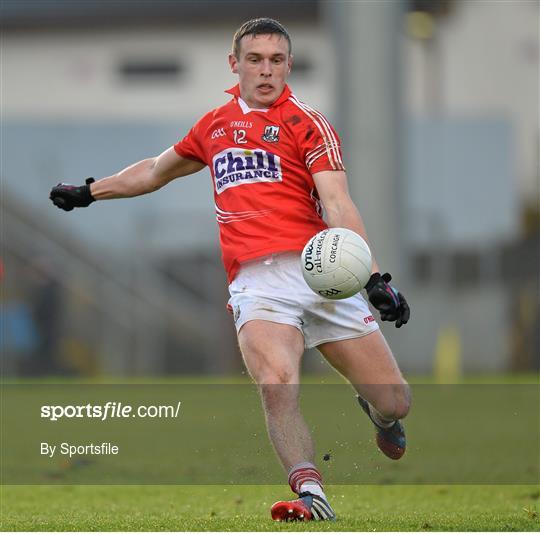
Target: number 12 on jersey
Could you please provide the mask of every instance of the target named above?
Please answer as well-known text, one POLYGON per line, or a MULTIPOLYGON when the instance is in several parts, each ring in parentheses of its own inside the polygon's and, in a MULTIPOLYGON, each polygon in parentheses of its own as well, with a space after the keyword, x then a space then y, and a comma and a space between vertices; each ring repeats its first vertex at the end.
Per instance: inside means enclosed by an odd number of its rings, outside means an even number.
POLYGON ((246 136, 246 131, 244 130, 234 130, 233 133, 234 142, 237 144, 243 144, 247 143, 246 136))

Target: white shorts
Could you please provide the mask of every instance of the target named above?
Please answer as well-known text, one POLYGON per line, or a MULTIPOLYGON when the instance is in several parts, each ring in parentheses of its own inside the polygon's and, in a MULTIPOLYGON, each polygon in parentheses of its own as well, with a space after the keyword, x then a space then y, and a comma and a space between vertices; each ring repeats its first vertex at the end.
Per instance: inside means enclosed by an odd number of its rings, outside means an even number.
POLYGON ((303 333, 306 348, 313 348, 325 342, 361 337, 380 328, 373 316, 366 301, 360 293, 344 300, 332 300, 326 299, 313 292, 307 285, 301 273, 300 252, 288 252, 268 256, 244 263, 229 287, 230 296, 229 306, 232 310, 237 333, 247 321, 258 319, 294 326, 303 333))

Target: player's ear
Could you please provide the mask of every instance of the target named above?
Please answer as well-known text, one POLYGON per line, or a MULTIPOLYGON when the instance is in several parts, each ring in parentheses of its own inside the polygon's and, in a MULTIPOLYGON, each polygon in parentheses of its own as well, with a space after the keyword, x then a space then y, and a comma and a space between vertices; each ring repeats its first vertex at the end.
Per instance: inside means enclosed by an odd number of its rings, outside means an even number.
POLYGON ((287 64, 288 62, 288 73, 286 74, 290 74, 292 68, 293 60, 293 55, 291 54, 289 54, 287 64))
POLYGON ((238 72, 238 61, 234 54, 229 54, 228 58, 230 67, 232 72, 232 73, 237 74, 238 72))

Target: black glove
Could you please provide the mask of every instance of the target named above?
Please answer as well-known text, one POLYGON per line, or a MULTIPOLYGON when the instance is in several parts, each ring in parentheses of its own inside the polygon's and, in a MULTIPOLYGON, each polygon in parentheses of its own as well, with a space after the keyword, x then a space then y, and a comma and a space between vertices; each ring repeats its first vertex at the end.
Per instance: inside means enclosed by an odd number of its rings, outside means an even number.
POLYGON ((66 211, 70 211, 77 207, 86 207, 96 200, 91 194, 90 189, 90 184, 94 182, 94 178, 86 178, 86 185, 78 186, 61 183, 51 189, 50 199, 57 207, 66 211))
POLYGON ((379 273, 373 273, 365 287, 370 302, 379 312, 382 321, 395 321, 395 326, 399 328, 408 322, 410 315, 410 309, 406 300, 402 294, 389 284, 392 278, 390 274, 386 273, 382 275, 379 273))

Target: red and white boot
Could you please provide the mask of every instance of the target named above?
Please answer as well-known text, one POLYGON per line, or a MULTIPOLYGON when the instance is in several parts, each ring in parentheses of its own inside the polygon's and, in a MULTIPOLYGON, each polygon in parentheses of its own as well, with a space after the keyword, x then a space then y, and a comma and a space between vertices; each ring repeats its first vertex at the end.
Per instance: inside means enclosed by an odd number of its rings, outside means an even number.
POLYGON ((308 492, 300 493, 298 499, 287 501, 279 501, 273 504, 271 508, 271 515, 273 520, 278 521, 299 521, 322 520, 335 520, 336 516, 333 510, 327 501, 321 497, 308 492))

